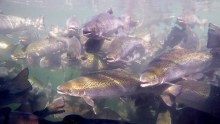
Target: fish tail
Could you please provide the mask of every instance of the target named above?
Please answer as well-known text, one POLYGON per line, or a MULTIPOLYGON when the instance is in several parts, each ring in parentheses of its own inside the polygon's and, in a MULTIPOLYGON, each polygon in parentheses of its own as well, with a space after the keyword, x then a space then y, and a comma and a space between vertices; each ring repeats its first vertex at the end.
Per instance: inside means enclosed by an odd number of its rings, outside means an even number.
POLYGON ((220 27, 217 26, 211 23, 209 23, 208 36, 207 48, 215 48, 220 47, 220 27))
POLYGON ((44 26, 45 28, 44 22, 44 18, 45 17, 41 16, 37 18, 34 24, 34 27, 38 28, 38 30, 43 30, 44 26))
POLYGON ((11 93, 16 92, 14 93, 21 91, 25 91, 31 89, 32 89, 32 87, 29 81, 28 80, 29 71, 28 68, 26 68, 20 72, 13 80, 12 78, 12 82, 16 82, 12 85, 15 87, 11 89, 11 93))
POLYGON ((65 110, 63 108, 65 104, 64 99, 63 97, 60 97, 56 99, 44 109, 43 110, 32 112, 39 117, 43 118, 53 114, 59 114, 65 112, 65 110))

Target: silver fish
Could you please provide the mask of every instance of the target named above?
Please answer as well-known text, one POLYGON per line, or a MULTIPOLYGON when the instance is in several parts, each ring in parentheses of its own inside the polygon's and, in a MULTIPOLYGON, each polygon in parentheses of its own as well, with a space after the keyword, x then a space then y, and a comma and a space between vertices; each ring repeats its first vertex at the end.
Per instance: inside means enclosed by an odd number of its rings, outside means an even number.
POLYGON ((28 18, 24 18, 15 16, 9 15, 0 14, 0 32, 3 34, 8 34, 16 31, 20 31, 30 27, 34 27, 40 29, 42 29, 44 26, 44 20, 42 16, 38 18, 34 21, 28 18))

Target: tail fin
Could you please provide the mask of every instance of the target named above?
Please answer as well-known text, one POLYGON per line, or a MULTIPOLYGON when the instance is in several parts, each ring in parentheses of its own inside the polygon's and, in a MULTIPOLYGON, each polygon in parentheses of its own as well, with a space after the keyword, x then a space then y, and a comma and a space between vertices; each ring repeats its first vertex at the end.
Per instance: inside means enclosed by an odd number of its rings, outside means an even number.
POLYGON ((38 30, 43 30, 45 26, 44 25, 44 18, 45 17, 41 16, 37 18, 35 22, 34 27, 38 28, 38 30))
POLYGON ((64 108, 63 108, 65 104, 64 99, 63 97, 60 97, 56 99, 44 109, 43 110, 32 112, 39 117, 43 118, 49 116, 47 115, 55 114, 59 114, 65 112, 64 108))
POLYGON ((209 23, 208 36, 207 48, 219 48, 220 46, 220 27, 217 26, 211 23, 209 23))
POLYGON ((28 80, 29 71, 28 68, 26 68, 20 72, 13 80, 12 78, 12 84, 13 82, 12 86, 13 85, 10 89, 10 93, 15 94, 15 93, 24 92, 22 91, 30 90, 32 87, 29 81, 28 80))

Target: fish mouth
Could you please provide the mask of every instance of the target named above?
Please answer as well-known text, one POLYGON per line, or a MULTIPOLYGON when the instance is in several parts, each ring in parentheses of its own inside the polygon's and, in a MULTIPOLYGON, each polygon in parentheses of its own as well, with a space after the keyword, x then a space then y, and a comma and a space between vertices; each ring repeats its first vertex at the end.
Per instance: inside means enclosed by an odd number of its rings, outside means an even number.
POLYGON ((146 82, 145 75, 142 74, 140 77, 139 81, 140 79, 140 83, 141 82, 145 83, 146 82))
POLYGON ((92 31, 83 30, 83 35, 88 36, 92 35, 92 31))
POLYGON ((140 82, 142 82, 141 85, 141 87, 150 87, 159 85, 163 83, 164 83, 164 79, 161 80, 163 81, 159 81, 158 77, 155 76, 154 79, 149 81, 149 80, 146 76, 145 74, 142 74, 139 79, 140 82))
POLYGON ((119 60, 113 57, 106 57, 106 61, 109 63, 113 63, 119 60))
POLYGON ((57 89, 57 93, 60 94, 66 94, 62 91, 61 90, 61 89, 58 85, 57 89))

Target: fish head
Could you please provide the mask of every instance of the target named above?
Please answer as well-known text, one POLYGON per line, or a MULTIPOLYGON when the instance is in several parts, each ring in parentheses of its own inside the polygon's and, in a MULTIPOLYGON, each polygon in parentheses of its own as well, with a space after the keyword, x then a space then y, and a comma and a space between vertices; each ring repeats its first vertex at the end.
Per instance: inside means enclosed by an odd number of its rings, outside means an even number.
POLYGON ((44 57, 40 59, 40 67, 44 68, 48 68, 50 64, 49 61, 50 60, 46 57, 44 57))
MULTIPOLYGON (((123 55, 123 50, 121 49, 115 49, 112 47, 113 48, 109 48, 107 54, 106 55, 106 59, 107 63, 111 63, 118 62, 120 59, 124 54, 123 55)), ((114 46, 115 48, 118 46, 114 46)))
POLYGON ((63 94, 73 96, 79 97, 83 96, 83 92, 80 92, 80 90, 75 89, 73 85, 74 82, 72 80, 71 82, 67 82, 62 84, 57 87, 57 91, 59 94, 63 94))
POLYGON ((97 34, 97 33, 96 29, 97 31, 96 24, 97 23, 89 22, 87 24, 86 23, 82 29, 84 37, 85 36, 91 38, 91 37, 95 37, 97 34))
POLYGON ((80 29, 80 24, 77 18, 73 16, 71 17, 69 17, 66 22, 66 25, 68 29, 80 29))
POLYGON ((119 57, 115 54, 113 53, 115 52, 113 52, 109 53, 106 57, 107 63, 113 63, 119 61, 119 57))
POLYGON ((142 74, 141 75, 139 80, 142 82, 141 87, 156 86, 154 85, 160 84, 160 82, 156 74, 152 72, 146 72, 142 74))

